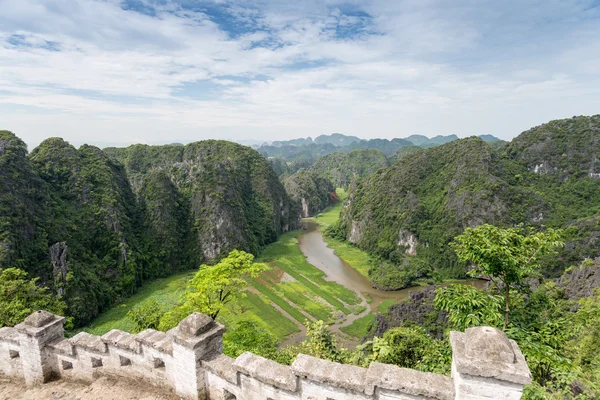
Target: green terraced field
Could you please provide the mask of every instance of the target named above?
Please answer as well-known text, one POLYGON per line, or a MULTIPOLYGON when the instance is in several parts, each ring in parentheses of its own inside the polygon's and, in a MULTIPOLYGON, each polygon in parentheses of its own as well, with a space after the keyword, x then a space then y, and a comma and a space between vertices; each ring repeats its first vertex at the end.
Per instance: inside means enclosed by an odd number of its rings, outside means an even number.
MULTIPOLYGON (((226 308, 218 317, 219 321, 229 326, 241 320, 256 321, 280 340, 300 331, 299 324, 305 324, 309 320, 321 320, 331 323, 342 320, 348 315, 358 314, 364 310, 359 298, 355 293, 339 284, 325 280, 325 273, 308 262, 298 246, 298 236, 302 234, 301 230, 283 234, 278 241, 266 247, 256 261, 268 263, 272 269, 258 278, 249 280, 250 290, 237 307, 242 311, 235 313, 226 308)), ((82 330, 97 334, 103 334, 112 329, 133 331, 135 326, 132 320, 127 316, 127 312, 136 305, 153 298, 163 305, 166 312, 178 303, 185 291, 187 281, 193 276, 194 270, 148 283, 129 299, 104 313, 82 330)), ((362 273, 367 274, 369 261, 365 253, 342 242, 334 242, 329 238, 325 238, 330 246, 335 249, 336 254, 362 273)), ((342 330, 352 336, 361 337, 373 319, 373 315, 366 315, 342 330)), ((324 226, 337 220, 342 201, 317 217, 317 221, 324 226)), ((338 196, 343 200, 347 196, 343 190, 338 190, 338 196)))

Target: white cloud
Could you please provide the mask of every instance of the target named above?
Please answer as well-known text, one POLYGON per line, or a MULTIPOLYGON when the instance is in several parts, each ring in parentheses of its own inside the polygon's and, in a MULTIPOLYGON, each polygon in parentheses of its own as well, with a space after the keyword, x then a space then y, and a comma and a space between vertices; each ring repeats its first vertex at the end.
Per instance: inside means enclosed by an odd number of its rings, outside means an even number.
POLYGON ((231 27, 216 24, 207 11, 180 8, 170 1, 167 6, 153 6, 154 16, 123 9, 117 0, 0 0, 0 129, 11 129, 33 146, 48 136, 58 135, 77 143, 110 143, 191 141, 209 137, 273 140, 335 131, 366 137, 401 137, 416 133, 465 135, 491 133, 507 138, 547 120, 600 111, 600 79, 596 73, 600 59, 598 11, 584 1, 447 2, 428 0, 355 2, 349 5, 341 2, 272 2, 227 4, 231 27), (357 25, 352 37, 337 36, 335 29, 357 25), (233 34, 238 26, 255 26, 255 30, 233 34), (369 15, 343 11, 359 6, 369 15))

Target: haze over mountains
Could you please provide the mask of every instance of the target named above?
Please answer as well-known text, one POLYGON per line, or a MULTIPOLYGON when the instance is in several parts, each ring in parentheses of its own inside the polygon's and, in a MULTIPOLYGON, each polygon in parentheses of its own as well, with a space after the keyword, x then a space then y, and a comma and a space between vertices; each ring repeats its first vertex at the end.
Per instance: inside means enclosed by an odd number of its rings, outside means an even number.
MULTIPOLYGON (((276 141, 270 144, 266 143, 260 146, 252 146, 266 157, 281 157, 288 161, 303 157, 311 162, 322 156, 336 152, 344 153, 359 149, 379 149, 387 156, 391 156, 401 148, 412 147, 428 148, 460 139, 456 135, 438 136, 431 138, 421 135, 413 135, 406 138, 380 139, 361 139, 355 136, 348 136, 338 133, 327 135, 320 135, 313 140, 311 137, 282 141, 276 141)), ((491 143, 501 140, 491 135, 480 135, 482 139, 491 143)))

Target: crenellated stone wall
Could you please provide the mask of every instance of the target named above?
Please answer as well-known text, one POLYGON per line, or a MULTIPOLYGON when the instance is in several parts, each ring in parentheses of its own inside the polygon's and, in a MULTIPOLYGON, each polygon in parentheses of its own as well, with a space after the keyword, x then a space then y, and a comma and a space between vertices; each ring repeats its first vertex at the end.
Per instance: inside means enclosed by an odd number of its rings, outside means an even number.
POLYGON ((222 354, 222 338, 225 328, 207 316, 199 313, 191 314, 175 328, 165 333, 149 329, 135 335, 114 329, 101 337, 82 332, 69 339, 65 338, 63 328, 64 318, 44 311, 37 311, 13 328, 0 328, 0 373, 9 377, 23 378, 28 386, 42 384, 53 378, 92 381, 102 376, 114 376, 143 381, 149 384, 170 389, 183 399, 264 400, 370 400, 434 399, 441 400, 466 399, 498 399, 517 400, 521 398, 523 386, 531 382, 531 375, 518 345, 497 328, 485 327, 467 329, 464 333, 452 332, 450 338, 453 351, 452 377, 417 371, 374 362, 367 368, 339 364, 300 354, 291 366, 286 366, 250 353, 244 353, 235 360, 222 354))

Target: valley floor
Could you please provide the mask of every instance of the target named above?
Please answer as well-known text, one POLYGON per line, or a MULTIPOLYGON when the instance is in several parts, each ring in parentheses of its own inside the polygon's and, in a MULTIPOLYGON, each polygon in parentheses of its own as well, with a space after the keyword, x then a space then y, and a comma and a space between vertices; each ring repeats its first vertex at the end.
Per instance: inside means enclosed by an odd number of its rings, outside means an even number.
MULTIPOLYGON (((302 229, 282 235, 278 241, 268 246, 256 261, 268 263, 271 268, 259 278, 250 280, 250 286, 246 297, 241 300, 235 312, 227 309, 220 314, 219 321, 229 327, 243 320, 250 320, 258 323, 274 335, 285 345, 299 343, 304 337, 306 324, 311 321, 322 320, 330 324, 332 329, 346 345, 352 346, 365 335, 374 317, 370 305, 372 300, 367 294, 351 290, 338 283, 328 279, 325 272, 309 263, 299 246, 298 239, 303 233, 302 229)), ((166 311, 179 302, 187 282, 195 271, 189 271, 154 281, 144 286, 137 294, 103 314, 82 330, 99 335, 114 329, 133 331, 136 324, 126 315, 133 307, 153 298, 164 305, 166 311)), ((366 253, 347 244, 326 238, 327 244, 340 257, 363 275, 367 275, 369 259, 366 253)), ((315 218, 322 228, 336 221, 343 202, 340 202, 315 218)), ((383 312, 396 301, 388 299, 377 305, 377 311, 383 312)), ((345 198, 345 192, 337 191, 341 198, 345 198)))

